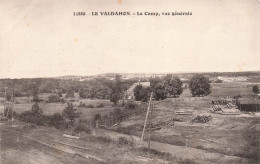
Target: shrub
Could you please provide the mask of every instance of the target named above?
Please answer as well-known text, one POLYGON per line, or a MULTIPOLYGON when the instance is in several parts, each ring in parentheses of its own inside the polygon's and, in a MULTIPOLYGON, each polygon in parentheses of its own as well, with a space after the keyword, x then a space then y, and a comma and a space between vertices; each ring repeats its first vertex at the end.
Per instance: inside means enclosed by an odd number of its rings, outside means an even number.
POLYGON ((91 131, 90 129, 86 124, 82 123, 80 123, 76 125, 74 129, 74 132, 78 133, 81 132, 89 133, 90 135, 91 131))
POLYGON ((101 108, 105 106, 103 105, 105 104, 101 103, 97 105, 96 108, 101 108))
POLYGON ((200 123, 204 123, 208 122, 212 119, 211 115, 207 115, 203 114, 204 115, 197 115, 194 119, 193 117, 192 122, 200 123))
POLYGON ((118 127, 116 131, 120 133, 131 135, 132 135, 132 132, 131 134, 132 130, 131 128, 119 127, 118 127))
POLYGON ((75 119, 79 117, 79 113, 76 112, 76 110, 78 109, 74 108, 73 104, 68 102, 67 105, 66 109, 65 107, 62 113, 65 118, 69 120, 69 124, 72 124, 70 125, 74 124, 75 119))
POLYGON ((65 125, 66 127, 66 123, 63 116, 59 113, 55 113, 51 116, 48 116, 49 119, 48 124, 50 126, 57 128, 57 129, 64 128, 65 125))
POLYGON ((94 108, 94 106, 90 104, 85 106, 87 107, 85 108, 94 108))
POLYGON ((49 103, 56 102, 60 102, 61 99, 60 98, 58 95, 51 95, 48 97, 48 101, 49 103))
POLYGON ((33 116, 31 111, 26 111, 22 112, 19 116, 18 119, 25 122, 31 122, 32 118, 32 116, 33 116))
POLYGON ((36 104, 32 105, 31 112, 33 113, 31 114, 37 117, 40 117, 43 113, 42 109, 39 107, 38 103, 34 103, 36 104))
POLYGON ((125 104, 124 109, 136 109, 137 108, 137 104, 136 103, 132 101, 129 101, 125 104))
POLYGON ((128 140, 126 137, 119 137, 118 139, 118 143, 124 145, 128 145, 132 146, 134 144, 133 141, 128 140))
POLYGON ((100 142, 105 143, 111 143, 112 141, 113 140, 109 137, 105 136, 99 136, 95 138, 100 142))
POLYGON ((81 102, 80 101, 79 107, 85 107, 85 103, 81 102))
POLYGON ((170 154, 171 153, 161 152, 160 151, 153 149, 151 149, 143 147, 141 148, 140 149, 140 150, 146 153, 147 153, 158 156, 158 157, 168 160, 172 161, 176 159, 170 154))
POLYGON ((74 97, 74 92, 73 87, 70 87, 67 91, 65 97, 66 98, 74 98, 75 96, 74 97))
POLYGON ((66 100, 64 98, 60 98, 60 102, 64 104, 65 102, 66 104, 66 100))
POLYGON ((100 120, 101 119, 101 115, 102 114, 98 113, 96 114, 95 114, 94 118, 95 122, 96 120, 100 120))
POLYGON ((22 121, 25 122, 29 123, 33 123, 37 125, 44 125, 44 124, 46 121, 46 117, 43 115, 36 115, 31 111, 24 111, 26 112, 22 112, 17 118, 22 121))
POLYGON ((253 86, 252 90, 255 94, 259 94, 260 92, 259 93, 259 88, 256 84, 255 86, 253 86))

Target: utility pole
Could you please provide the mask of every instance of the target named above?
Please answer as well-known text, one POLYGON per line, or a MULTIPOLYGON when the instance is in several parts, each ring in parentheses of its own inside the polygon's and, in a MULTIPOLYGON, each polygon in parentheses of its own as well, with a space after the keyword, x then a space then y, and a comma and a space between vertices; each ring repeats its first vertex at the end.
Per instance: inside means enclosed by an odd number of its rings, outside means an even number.
POLYGON ((11 97, 9 101, 7 101, 7 87, 5 87, 5 94, 4 109, 4 114, 6 111, 6 115, 4 115, 7 119, 8 117, 11 109, 11 114, 12 120, 13 122, 13 114, 14 110, 13 112, 14 97, 14 88, 12 88, 12 92, 11 97))
POLYGON ((150 111, 151 105, 153 94, 153 93, 152 91, 148 105, 148 107, 145 120, 144 126, 141 139, 141 143, 144 139, 144 135, 145 131, 148 118, 150 111))
POLYGON ((153 103, 151 104, 152 108, 150 112, 149 123, 149 132, 148 143, 148 147, 150 150, 150 142, 151 138, 151 134, 152 120, 151 122, 152 118, 152 113, 155 108, 155 106, 153 103))
POLYGON ((14 87, 12 90, 12 97, 11 104, 12 118, 12 122, 14 120, 13 116, 14 112, 13 108, 14 100, 14 87))
POLYGON ((5 87, 5 93, 4 106, 4 118, 6 116, 5 113, 7 110, 7 103, 6 105, 7 101, 6 94, 7 87, 5 87))

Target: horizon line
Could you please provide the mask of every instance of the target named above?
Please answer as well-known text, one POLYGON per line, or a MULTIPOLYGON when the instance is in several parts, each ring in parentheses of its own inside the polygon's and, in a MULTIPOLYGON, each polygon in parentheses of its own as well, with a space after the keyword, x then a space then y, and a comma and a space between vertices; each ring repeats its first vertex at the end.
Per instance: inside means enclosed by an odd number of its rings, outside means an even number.
POLYGON ((146 73, 138 72, 140 73, 127 72, 129 73, 123 72, 119 73, 117 72, 113 72, 101 73, 90 75, 72 75, 66 74, 68 75, 49 76, 44 76, 26 77, 11 77, 13 78, 6 77, 0 78, 1 79, 27 79, 44 78, 55 78, 71 76, 87 77, 88 76, 90 77, 103 75, 110 74, 142 74, 165 74, 163 75, 172 74, 186 74, 203 73, 201 74, 210 73, 245 73, 260 72, 260 70, 253 70, 249 71, 185 71, 171 72, 151 73, 146 73))

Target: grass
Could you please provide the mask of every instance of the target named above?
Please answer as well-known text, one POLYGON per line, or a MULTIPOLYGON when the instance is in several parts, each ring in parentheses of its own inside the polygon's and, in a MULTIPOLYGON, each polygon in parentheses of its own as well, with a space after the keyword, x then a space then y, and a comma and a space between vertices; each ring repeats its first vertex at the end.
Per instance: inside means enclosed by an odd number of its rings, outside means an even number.
POLYGON ((211 84, 212 86, 212 94, 211 92, 210 96, 215 97, 220 96, 225 97, 230 96, 228 97, 233 97, 238 95, 245 96, 250 96, 254 95, 252 91, 252 88, 249 83, 245 83, 241 82, 240 83, 236 82, 238 83, 217 83, 211 84))
MULTIPOLYGON (((67 104, 55 103, 45 103, 42 102, 38 103, 40 107, 41 108, 43 109, 43 113, 47 115, 52 115, 50 114, 58 113, 62 112, 64 108, 66 105, 67 104)), ((33 103, 27 103, 23 104, 14 104, 14 110, 15 112, 20 114, 21 113, 25 111, 27 111, 31 110, 33 103)), ((3 110, 3 104, 1 104, 0 109, 3 110)))
POLYGON ((81 113, 80 118, 83 119, 91 120, 94 119, 94 116, 99 113, 102 115, 108 114, 114 110, 114 107, 110 106, 112 107, 95 108, 78 108, 78 112, 80 112, 81 113))
MULTIPOLYGON (((81 116, 80 117, 81 119, 85 119, 92 120, 94 116, 98 113, 99 113, 102 115, 108 114, 112 111, 114 110, 113 103, 112 103, 108 100, 99 100, 83 99, 79 100, 86 104, 95 107, 100 106, 97 108, 78 107, 78 112, 81 112, 81 116)), ((62 113, 62 112, 66 105, 66 103, 62 104, 63 103, 50 103, 40 102, 38 103, 40 107, 41 108, 42 108, 44 114, 47 115, 51 115, 55 113, 62 113)), ((22 103, 20 104, 14 104, 14 111, 18 113, 19 114, 25 111, 27 111, 31 110, 33 103, 22 103)), ((4 105, 2 104, 0 104, 0 113, 3 113, 4 105)), ((75 102, 74 105, 75 106, 79 105, 79 102, 75 102)), ((48 94, 45 94, 45 97, 48 97, 48 94)))
POLYGON ((154 157, 170 161, 176 161, 176 158, 169 153, 161 152, 157 150, 153 149, 149 149, 144 147, 140 147, 142 148, 139 148, 139 151, 143 152, 145 156, 147 156, 151 158, 155 158, 154 157))
MULTIPOLYGON (((153 114, 153 122, 156 123, 167 120, 171 120, 177 122, 172 118, 176 118, 183 121, 180 126, 176 125, 173 128, 166 125, 162 125, 162 129, 157 131, 152 132, 152 140, 165 143, 182 146, 186 146, 194 148, 201 149, 211 152, 219 153, 227 155, 233 155, 245 158, 249 158, 255 160, 259 160, 259 131, 247 130, 249 126, 245 126, 251 121, 258 118, 247 118, 231 116, 224 116, 212 115, 212 120, 206 123, 211 128, 195 123, 189 126, 189 123, 193 117, 200 113, 209 112, 209 108, 212 108, 211 100, 217 97, 223 98, 237 96, 239 94, 244 97, 249 97, 253 95, 252 88, 248 83, 240 83, 230 83, 212 84, 212 92, 209 96, 203 97, 192 97, 189 92, 189 90, 184 90, 184 94, 178 98, 169 98, 159 102, 155 102, 157 107, 153 114), (175 115, 175 111, 179 109, 185 109, 192 110, 194 115, 183 116, 175 115), (213 125, 213 120, 218 122, 220 122, 213 125), (235 127, 230 129, 229 127, 235 127)), ((141 115, 140 117, 130 118, 126 121, 129 122, 134 121, 138 123, 133 125, 119 127, 120 125, 115 129, 118 132, 139 136, 141 135, 142 128, 137 128, 137 126, 142 127, 146 115, 141 115)), ((256 124, 254 121, 250 127, 256 124)), ((123 121, 122 125, 127 125, 123 121)))
POLYGON ((87 105, 93 105, 95 107, 101 104, 103 104, 103 106, 113 106, 113 103, 108 100, 104 99, 103 100, 97 99, 80 99, 79 101, 87 105))

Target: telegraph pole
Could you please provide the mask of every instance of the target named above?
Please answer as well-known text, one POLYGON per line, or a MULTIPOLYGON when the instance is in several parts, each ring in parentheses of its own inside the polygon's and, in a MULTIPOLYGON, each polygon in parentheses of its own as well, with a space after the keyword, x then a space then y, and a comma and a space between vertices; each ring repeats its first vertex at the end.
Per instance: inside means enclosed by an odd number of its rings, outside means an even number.
POLYGON ((9 87, 5 87, 5 93, 4 108, 4 117, 8 118, 10 111, 11 109, 11 117, 13 122, 13 116, 14 110, 13 112, 14 97, 14 88, 12 88, 12 90, 11 97, 9 101, 7 101, 7 88, 9 87), (6 111, 6 116, 5 114, 6 111))
POLYGON ((12 118, 12 122, 14 120, 13 116, 14 112, 13 108, 14 100, 14 87, 12 90, 12 95, 11 106, 12 118))
POLYGON ((149 123, 149 132, 148 143, 148 147, 150 150, 150 142, 151 138, 151 134, 152 120, 151 122, 152 118, 152 112, 155 108, 155 106, 153 103, 151 104, 152 108, 150 112, 149 123))
POLYGON ((6 105, 7 101, 6 93, 7 87, 5 87, 5 93, 4 106, 4 118, 7 114, 7 112, 5 116, 5 112, 7 111, 7 103, 6 105))
MULTIPOLYGON (((145 131, 148 118, 150 111, 152 101, 153 93, 152 91, 148 105, 148 107, 145 120, 144 126, 141 139, 141 143, 144 139, 144 135, 145 131)), ((150 122, 150 119, 149 120, 150 122)), ((151 129, 151 126, 150 127, 151 129)))

